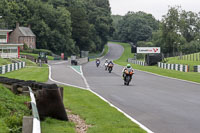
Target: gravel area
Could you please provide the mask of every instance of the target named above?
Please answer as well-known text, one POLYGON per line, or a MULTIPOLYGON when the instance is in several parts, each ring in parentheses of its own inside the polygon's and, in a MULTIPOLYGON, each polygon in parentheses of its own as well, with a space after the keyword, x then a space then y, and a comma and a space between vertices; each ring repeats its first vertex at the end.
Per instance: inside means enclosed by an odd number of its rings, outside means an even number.
POLYGON ((86 133, 89 126, 90 128, 91 126, 92 125, 87 125, 84 120, 79 117, 79 115, 72 114, 70 110, 66 109, 69 121, 73 122, 74 124, 75 122, 76 127, 75 125, 76 129, 75 129, 77 133, 86 133))

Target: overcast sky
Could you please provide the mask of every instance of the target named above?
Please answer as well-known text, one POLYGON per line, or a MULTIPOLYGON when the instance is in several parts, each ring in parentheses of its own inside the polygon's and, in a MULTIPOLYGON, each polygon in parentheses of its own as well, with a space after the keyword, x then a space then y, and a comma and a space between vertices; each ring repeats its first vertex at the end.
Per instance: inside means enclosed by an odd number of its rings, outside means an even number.
POLYGON ((162 16, 166 14, 169 8, 167 7, 170 6, 181 5, 182 9, 186 10, 187 11, 192 11, 197 13, 200 12, 200 0, 109 0, 110 2, 110 3, 112 14, 116 15, 116 14, 120 15, 124 15, 129 11, 133 11, 135 12, 140 11, 144 11, 144 12, 153 14, 153 16, 157 19, 161 20, 162 16))

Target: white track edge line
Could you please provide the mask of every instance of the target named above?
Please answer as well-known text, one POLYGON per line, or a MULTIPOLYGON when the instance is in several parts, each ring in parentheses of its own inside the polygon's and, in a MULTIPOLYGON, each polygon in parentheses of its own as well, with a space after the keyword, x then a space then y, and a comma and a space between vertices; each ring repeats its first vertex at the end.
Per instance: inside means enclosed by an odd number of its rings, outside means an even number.
POLYGON ((51 66, 49 65, 48 64, 49 68, 49 79, 54 82, 59 84, 63 84, 64 85, 73 87, 78 88, 85 90, 87 90, 87 88, 82 87, 74 85, 61 82, 55 80, 50 76, 52 75, 51 72, 51 66))
POLYGON ((80 75, 81 75, 81 72, 77 71, 74 67, 70 66, 70 68, 74 70, 74 71, 80 75))
MULTIPOLYGON (((97 96, 101 99, 106 102, 112 107, 113 107, 123 114, 133 122, 137 124, 143 129, 149 133, 155 133, 149 129, 142 124, 138 121, 123 111, 111 103, 103 97, 98 94, 89 88, 88 89, 88 90, 97 96)), ((82 69, 82 65, 81 68, 82 75, 86 82, 87 83, 86 77, 85 79, 82 69)))
POLYGON ((82 66, 80 66, 81 75, 84 81, 87 88, 88 89, 90 90, 90 87, 85 77, 84 76, 82 69, 82 66))
POLYGON ((87 89, 90 89, 89 84, 88 84, 86 79, 83 74, 82 67, 80 64, 80 71, 82 72, 78 72, 75 68, 71 67, 70 68, 79 74, 82 78, 83 79, 87 89))

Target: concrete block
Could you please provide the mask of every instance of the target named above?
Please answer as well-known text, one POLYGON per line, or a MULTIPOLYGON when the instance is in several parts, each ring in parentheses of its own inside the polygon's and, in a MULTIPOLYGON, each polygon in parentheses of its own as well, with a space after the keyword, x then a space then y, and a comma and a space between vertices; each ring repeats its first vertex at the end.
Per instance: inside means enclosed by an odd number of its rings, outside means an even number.
POLYGON ((32 133, 33 127, 33 117, 31 116, 24 116, 23 118, 23 122, 22 133, 32 133))

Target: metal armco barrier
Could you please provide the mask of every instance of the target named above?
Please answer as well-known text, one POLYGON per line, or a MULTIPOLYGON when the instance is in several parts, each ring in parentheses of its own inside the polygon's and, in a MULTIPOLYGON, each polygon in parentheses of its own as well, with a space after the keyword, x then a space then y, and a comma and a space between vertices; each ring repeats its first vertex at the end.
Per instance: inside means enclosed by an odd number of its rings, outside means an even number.
POLYGON ((189 66, 188 65, 176 64, 170 64, 158 62, 158 67, 165 69, 174 70, 184 72, 189 72, 189 66))
POLYGON ((130 58, 128 60, 129 63, 137 64, 142 66, 146 66, 146 63, 143 61, 134 60, 130 58))
POLYGON ((0 74, 4 74, 8 72, 14 71, 25 67, 25 62, 17 62, 19 63, 14 63, 0 66, 0 74))
POLYGON ((32 133, 41 133, 40 120, 37 108, 34 94, 32 91, 33 90, 29 87, 28 86, 29 90, 31 99, 32 112, 33 116, 33 124, 32 133))
POLYGON ((194 72, 200 72, 200 65, 196 65, 198 66, 194 66, 194 72))

